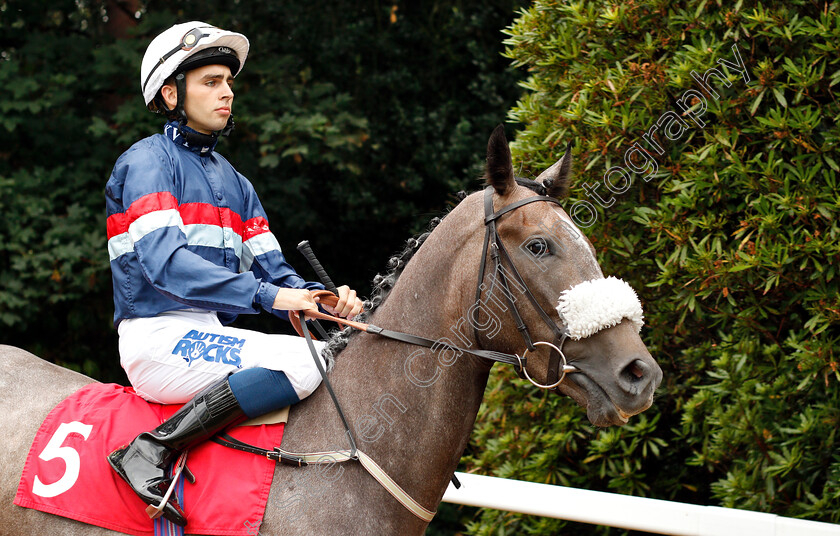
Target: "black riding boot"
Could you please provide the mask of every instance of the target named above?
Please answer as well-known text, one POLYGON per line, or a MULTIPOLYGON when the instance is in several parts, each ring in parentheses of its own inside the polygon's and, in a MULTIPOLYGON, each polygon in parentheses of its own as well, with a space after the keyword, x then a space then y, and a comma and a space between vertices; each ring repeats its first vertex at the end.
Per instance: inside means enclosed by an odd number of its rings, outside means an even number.
MULTIPOLYGON (((208 439, 244 415, 230 387, 229 380, 225 378, 203 390, 168 419, 152 431, 141 433, 127 446, 117 449, 107 457, 111 466, 129 485, 145 503, 159 505, 168 488, 171 480, 167 473, 167 469, 183 450, 208 439)), ((171 496, 162 513, 165 518, 180 526, 186 526, 187 522, 185 515, 176 498, 171 496)))

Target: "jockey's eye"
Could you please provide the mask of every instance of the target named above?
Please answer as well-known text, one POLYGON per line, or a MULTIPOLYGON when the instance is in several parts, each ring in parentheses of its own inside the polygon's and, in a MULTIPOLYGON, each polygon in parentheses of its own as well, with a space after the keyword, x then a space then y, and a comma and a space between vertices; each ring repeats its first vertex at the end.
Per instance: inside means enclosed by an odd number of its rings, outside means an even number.
POLYGON ((529 242, 526 246, 530 253, 534 255, 537 258, 541 258, 546 256, 550 254, 550 250, 548 244, 546 240, 542 238, 535 238, 529 242))

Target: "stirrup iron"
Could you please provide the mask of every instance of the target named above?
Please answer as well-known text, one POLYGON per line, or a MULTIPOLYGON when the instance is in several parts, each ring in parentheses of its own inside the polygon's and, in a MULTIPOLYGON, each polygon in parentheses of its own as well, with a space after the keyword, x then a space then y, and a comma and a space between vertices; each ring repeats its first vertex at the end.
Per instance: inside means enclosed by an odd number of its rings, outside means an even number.
POLYGON ((186 467, 187 449, 180 454, 174 467, 174 473, 170 484, 160 503, 157 506, 152 504, 148 505, 145 510, 148 516, 153 520, 160 517, 174 490, 177 485, 182 472, 185 474, 185 478, 191 483, 195 483, 195 475, 186 467))

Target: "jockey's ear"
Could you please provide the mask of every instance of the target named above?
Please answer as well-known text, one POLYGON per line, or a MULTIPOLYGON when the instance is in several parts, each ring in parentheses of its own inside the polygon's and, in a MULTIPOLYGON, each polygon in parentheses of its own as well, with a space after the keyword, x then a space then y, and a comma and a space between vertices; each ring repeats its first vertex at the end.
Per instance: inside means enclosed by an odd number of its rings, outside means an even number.
POLYGON ((547 195, 556 198, 563 198, 568 194, 572 171, 572 163, 573 159, 571 149, 573 146, 573 142, 569 142, 563 156, 554 164, 539 175, 536 180, 541 183, 546 187, 547 195))
POLYGON ((504 132, 504 126, 500 124, 494 130, 488 142, 486 168, 485 175, 486 183, 493 186, 498 195, 502 196, 514 190, 516 184, 515 182, 510 150, 504 132))

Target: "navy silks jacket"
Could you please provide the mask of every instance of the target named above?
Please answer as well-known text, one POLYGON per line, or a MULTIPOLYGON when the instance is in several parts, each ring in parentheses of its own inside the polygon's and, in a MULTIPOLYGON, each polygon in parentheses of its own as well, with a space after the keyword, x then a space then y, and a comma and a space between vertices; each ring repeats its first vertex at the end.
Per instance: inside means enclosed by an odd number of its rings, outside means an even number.
POLYGON ((198 308, 216 311, 222 323, 227 324, 243 313, 258 313, 261 308, 287 319, 287 312, 271 310, 279 287, 322 289, 322 284, 304 281, 286 261, 276 238, 269 229, 265 213, 250 182, 211 147, 190 147, 178 132, 177 122, 169 122, 163 132, 139 141, 119 157, 106 186, 107 232, 115 302, 115 326, 123 319, 154 316, 162 312, 190 308, 198 308))

